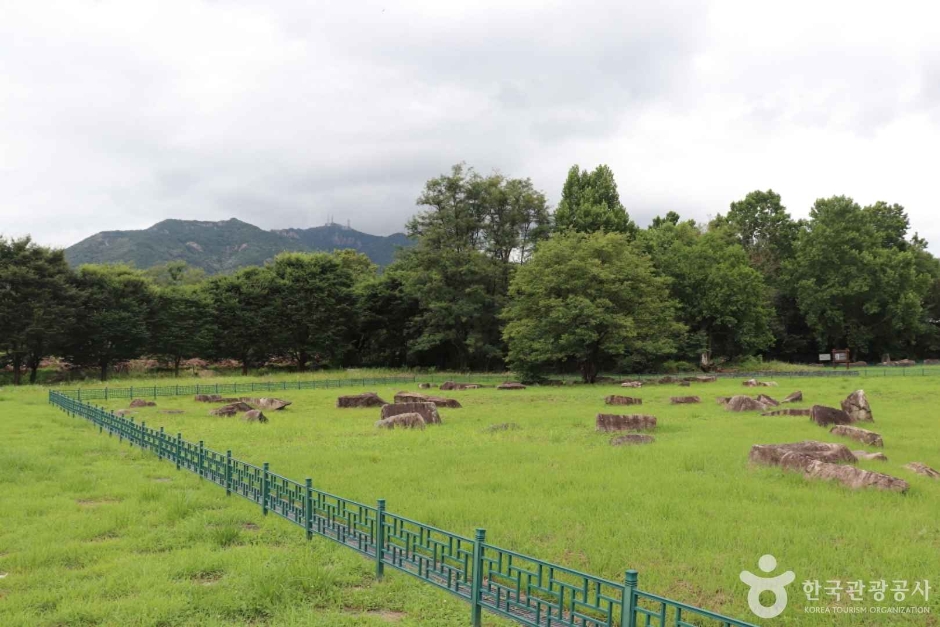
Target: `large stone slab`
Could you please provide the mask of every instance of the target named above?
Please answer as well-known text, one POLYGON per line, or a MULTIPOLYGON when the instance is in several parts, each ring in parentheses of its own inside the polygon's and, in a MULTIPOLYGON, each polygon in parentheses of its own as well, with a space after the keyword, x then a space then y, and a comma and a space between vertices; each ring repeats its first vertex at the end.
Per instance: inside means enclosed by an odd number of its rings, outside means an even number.
POLYGON ((496 387, 497 390, 521 390, 526 389, 526 386, 520 383, 516 382, 506 382, 501 384, 496 387))
POLYGON ((853 422, 873 422, 873 417, 869 403, 864 390, 857 390, 844 399, 841 404, 842 410, 849 415, 853 422))
POLYGON ((877 452, 871 453, 866 451, 860 450, 852 451, 852 452, 858 460, 866 460, 870 461, 874 460, 887 462, 888 458, 881 452, 877 452))
POLYGON ((341 396, 337 400, 336 407, 341 408, 364 408, 382 406, 388 404, 374 392, 366 392, 356 395, 341 396))
POLYGON ((818 405, 814 405, 811 409, 810 416, 811 420, 820 426, 824 426, 845 424, 849 424, 853 421, 848 414, 842 410, 834 408, 818 405))
POLYGON ((610 395, 605 397, 605 404, 610 405, 642 405, 642 399, 631 397, 616 395, 610 395))
POLYGON ((200 402, 221 402, 223 399, 221 395, 215 394, 196 394, 195 397, 195 401, 200 402))
POLYGON ((376 422, 375 425, 378 428, 394 429, 395 428, 413 428, 424 429, 426 424, 423 418, 420 414, 412 412, 407 412, 384 418, 376 422))
POLYGON ((268 418, 258 409, 254 409, 244 413, 241 419, 247 422, 252 422, 265 423, 269 422, 268 418))
POLYGON ((156 402, 138 398, 131 400, 129 407, 134 408, 149 407, 156 406, 156 402))
POLYGON ((793 443, 758 445, 752 446, 750 454, 752 461, 772 465, 776 465, 785 453, 798 453, 817 460, 832 463, 853 463, 857 460, 851 451, 844 444, 808 440, 793 443))
POLYGON ((239 401, 240 402, 231 403, 220 407, 209 412, 209 415, 228 417, 233 416, 239 413, 242 413, 254 410, 254 408, 246 403, 239 401))
POLYGON ((239 400, 250 404, 261 409, 265 409, 275 411, 281 410, 292 404, 292 402, 280 399, 263 397, 259 398, 253 397, 243 397, 239 400))
POLYGON ((795 391, 784 398, 782 402, 784 403, 799 402, 803 402, 803 395, 801 391, 795 391))
POLYGON ((757 395, 757 400, 766 406, 770 407, 773 406, 779 406, 780 403, 768 395, 762 394, 757 395))
POLYGON ((854 466, 820 461, 802 453, 790 451, 778 456, 767 455, 759 449, 755 455, 755 448, 752 448, 751 461, 758 464, 778 466, 785 470, 802 473, 805 478, 832 481, 836 481, 852 489, 871 488, 893 491, 904 493, 909 489, 909 484, 904 480, 884 474, 860 469, 854 466))
POLYGON ((426 424, 441 424, 441 418, 434 403, 426 402, 414 402, 412 403, 397 403, 384 405, 381 409, 381 417, 383 420, 400 414, 409 413, 416 413, 420 415, 426 424))
POLYGON ((455 399, 451 399, 437 396, 432 396, 419 393, 407 392, 399 392, 394 397, 395 403, 406 403, 413 402, 434 403, 437 407, 460 408, 463 406, 455 399))
POLYGON ((912 462, 903 466, 907 469, 919 474, 935 479, 940 480, 940 472, 920 462, 912 462))
POLYGON ((782 409, 764 412, 760 415, 764 416, 810 416, 812 410, 808 409, 798 409, 788 408, 786 409, 782 409))
POLYGON ((700 397, 696 396, 685 396, 681 397, 670 397, 670 404, 691 404, 700 403, 701 401, 700 397))
POLYGON ((624 381, 621 385, 621 387, 628 388, 641 388, 643 384, 641 381, 624 381))
POLYGON ((864 429, 847 425, 838 425, 830 429, 830 433, 837 435, 854 439, 870 446, 879 447, 884 447, 882 436, 880 434, 864 429))
POLYGON ((448 381, 443 383, 438 388, 445 391, 454 390, 461 390, 478 389, 484 387, 480 384, 464 383, 457 383, 452 381, 448 381))
POLYGON ((657 421, 654 416, 634 414, 636 415, 625 415, 605 414, 599 413, 596 417, 596 430, 605 432, 618 431, 628 431, 651 430, 656 428, 657 421))
POLYGON ((737 412, 750 411, 763 411, 767 409, 767 405, 756 399, 745 395, 737 395, 729 399, 725 406, 729 410, 737 412))

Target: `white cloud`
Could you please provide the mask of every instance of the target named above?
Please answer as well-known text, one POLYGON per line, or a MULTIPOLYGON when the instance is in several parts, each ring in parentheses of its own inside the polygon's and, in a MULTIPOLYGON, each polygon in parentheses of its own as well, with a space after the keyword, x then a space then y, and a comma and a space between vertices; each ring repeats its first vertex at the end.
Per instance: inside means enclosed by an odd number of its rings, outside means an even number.
POLYGON ((940 218, 933 209, 932 152, 940 137, 940 48, 938 11, 931 3, 766 3, 713 1, 700 3, 388 2, 320 3, 280 2, 40 3, 3 1, 0 29, 0 233, 33 235, 42 242, 65 246, 102 229, 142 228, 167 217, 202 219, 240 218, 267 228, 317 225, 331 215, 365 231, 387 233, 402 228, 424 181, 463 159, 482 172, 497 168, 512 176, 527 176, 555 199, 569 165, 611 164, 625 203, 641 224, 668 209, 702 220, 754 189, 775 188, 794 215, 804 216, 816 197, 846 193, 865 205, 881 198, 907 206, 914 230, 940 244, 940 218))

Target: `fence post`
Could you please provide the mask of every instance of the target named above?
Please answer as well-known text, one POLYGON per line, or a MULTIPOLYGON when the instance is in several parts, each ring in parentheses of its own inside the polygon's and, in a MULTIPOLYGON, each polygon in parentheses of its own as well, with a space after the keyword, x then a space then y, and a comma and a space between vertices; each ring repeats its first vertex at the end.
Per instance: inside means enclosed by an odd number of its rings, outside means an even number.
POLYGON ((386 504, 385 499, 378 499, 377 503, 376 538, 375 552, 376 560, 376 579, 381 580, 384 575, 384 565, 383 561, 384 543, 384 523, 386 504))
POLYGON ((482 607, 481 602, 483 551, 483 544, 485 540, 486 530, 478 527, 475 531, 475 538, 473 552, 473 567, 471 593, 472 615, 472 623, 473 627, 480 627, 481 623, 482 607))
POLYGON ((201 479, 204 478, 205 475, 203 467, 204 463, 204 441, 200 439, 199 443, 198 460, 198 466, 197 473, 201 479))
POLYGON ((268 500, 270 487, 268 474, 269 474, 269 462, 263 462, 262 489, 262 512, 265 517, 268 513, 268 500))
POLYGON ((81 388, 79 388, 78 391, 78 401, 81 402, 81 388))
POLYGON ((148 448, 146 438, 146 422, 142 420, 140 427, 141 443, 140 445, 142 449, 147 450, 148 448))
POLYGON ((227 496, 231 496, 232 478, 232 454, 231 450, 227 450, 226 455, 225 479, 226 493, 227 496))
POLYGON ((309 541, 313 536, 313 511, 312 478, 306 478, 305 483, 306 487, 305 502, 305 528, 306 536, 309 541))
POLYGON ((176 440, 176 448, 175 455, 176 469, 180 471, 181 465, 181 458, 182 442, 182 438, 181 433, 178 432, 176 440))
POLYGON ((625 574, 625 582, 623 590, 622 606, 621 623, 621 627, 636 627, 636 597, 635 593, 638 585, 638 572, 635 570, 627 570, 625 574))
POLYGON ((134 385, 130 386, 130 397, 133 401, 134 395, 134 388, 133 386, 134 385))
POLYGON ((108 400, 109 396, 109 391, 108 393, 109 388, 107 387, 106 386, 104 390, 105 394, 105 400, 108 400))
POLYGON ((165 458, 165 436, 164 427, 161 426, 159 431, 158 439, 159 437, 158 456, 160 459, 165 458))

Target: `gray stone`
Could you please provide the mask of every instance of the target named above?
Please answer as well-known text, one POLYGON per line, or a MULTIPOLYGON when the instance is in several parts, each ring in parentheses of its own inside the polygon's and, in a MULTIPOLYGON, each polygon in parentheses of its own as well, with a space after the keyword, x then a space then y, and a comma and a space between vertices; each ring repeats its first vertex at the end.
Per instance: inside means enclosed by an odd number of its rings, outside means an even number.
POLYGON ((441 418, 434 403, 426 402, 413 402, 411 403, 403 403, 387 404, 381 408, 381 417, 383 420, 400 414, 409 413, 416 413, 420 415, 426 424, 441 424, 441 418))
POLYGON ((382 406, 388 404, 383 400, 374 392, 367 392, 356 395, 342 396, 337 399, 336 407, 341 408, 362 408, 382 406))
POLYGON ((394 429, 395 428, 414 428, 425 429, 426 422, 420 414, 412 412, 397 414, 388 417, 376 422, 375 425, 378 428, 394 429))
POLYGON ((261 411, 256 409, 252 409, 252 410, 245 412, 242 417, 242 420, 249 422, 267 423, 269 420, 261 411))
POLYGON ((596 417, 596 430, 605 432, 618 431, 628 431, 651 430, 656 428, 657 421, 654 416, 634 414, 636 415, 625 415, 605 414, 599 413, 596 417))
POLYGON ((850 424, 852 421, 851 417, 844 411, 839 409, 818 405, 814 405, 811 409, 810 416, 811 420, 820 426, 824 426, 844 424, 850 424))
POLYGON ((905 468, 914 472, 940 481, 940 472, 920 462, 912 462, 905 465, 905 468))
POLYGON ((880 434, 864 429, 847 425, 838 425, 830 429, 830 433, 837 435, 851 438, 871 446, 884 448, 883 438, 880 434))
POLYGON ((873 422, 873 417, 867 397, 864 390, 857 390, 844 399, 841 404, 842 410, 849 415, 853 422, 873 422))
POLYGON ((605 396, 605 404, 610 405, 642 405, 642 399, 624 396, 614 395, 605 396))

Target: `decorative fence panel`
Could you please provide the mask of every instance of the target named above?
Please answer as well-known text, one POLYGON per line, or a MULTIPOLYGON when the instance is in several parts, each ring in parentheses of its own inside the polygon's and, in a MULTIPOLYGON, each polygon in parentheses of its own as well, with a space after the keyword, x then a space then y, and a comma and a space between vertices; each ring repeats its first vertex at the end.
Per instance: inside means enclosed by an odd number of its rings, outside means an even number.
MULTIPOLYGON (((483 610, 531 627, 757 627, 748 623, 638 590, 636 571, 628 571, 622 584, 583 573, 489 544, 482 528, 471 539, 387 512, 381 499, 375 508, 312 488, 310 478, 301 483, 271 472, 266 462, 260 467, 206 448, 203 442, 193 443, 165 433, 85 402, 90 398, 130 398, 142 393, 152 395, 227 393, 290 388, 265 383, 134 388, 49 392, 49 402, 71 415, 80 416, 119 437, 226 489, 227 494, 236 494, 304 529, 308 537, 319 535, 353 549, 375 562, 377 576, 382 577, 386 565, 447 591, 471 604, 471 624, 479 627, 483 610)), ((369 380, 375 384, 391 380, 369 380)))

